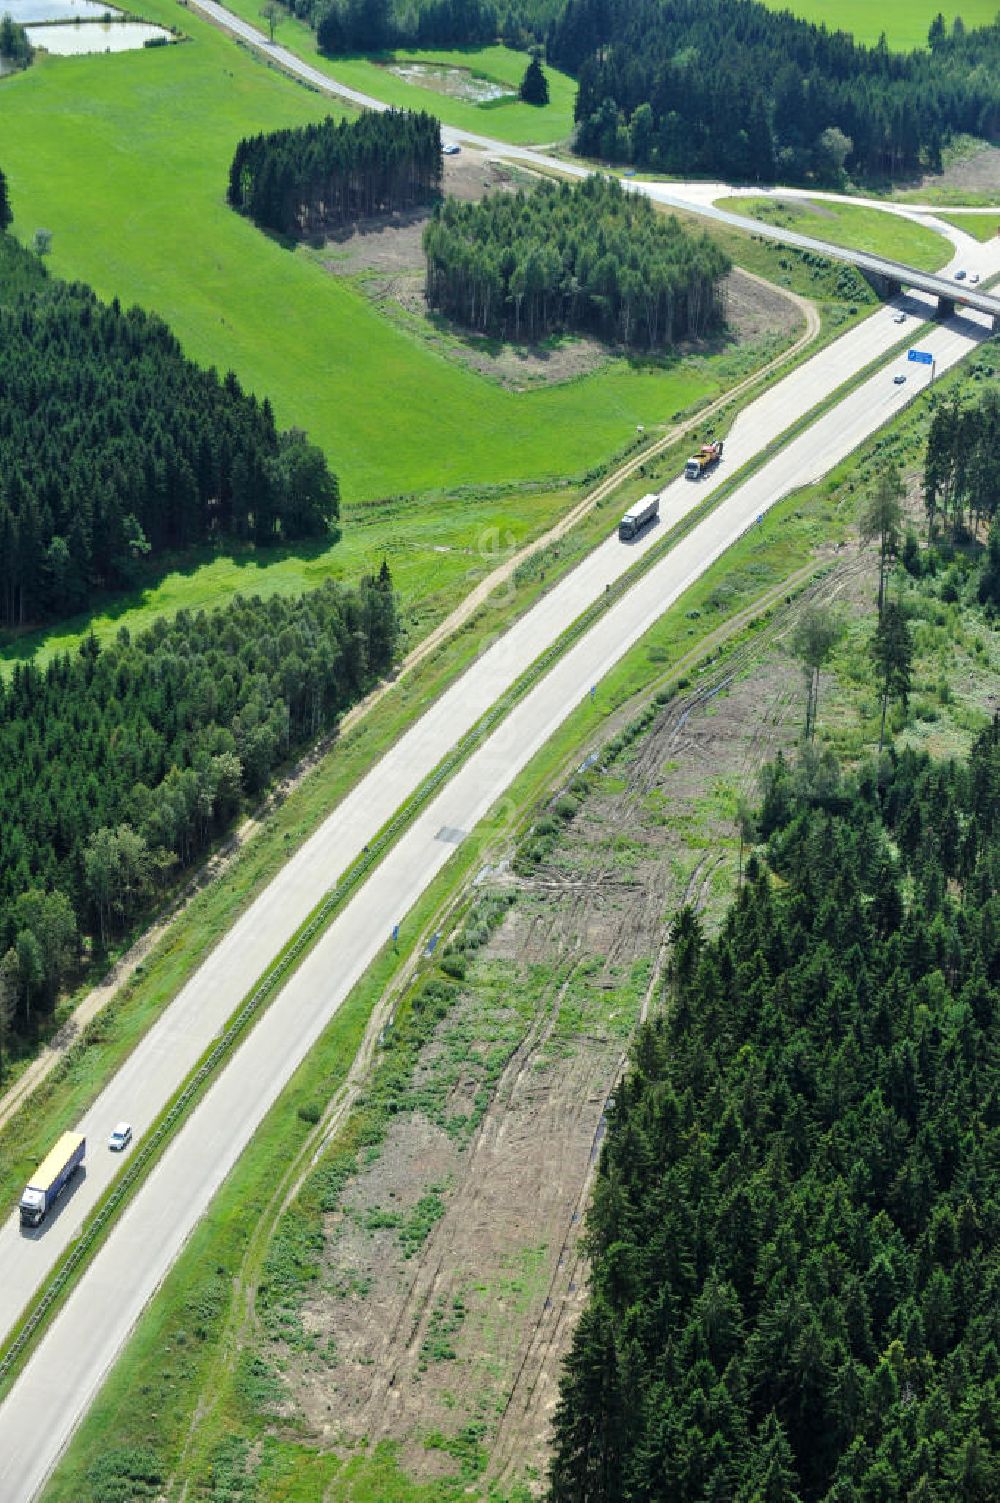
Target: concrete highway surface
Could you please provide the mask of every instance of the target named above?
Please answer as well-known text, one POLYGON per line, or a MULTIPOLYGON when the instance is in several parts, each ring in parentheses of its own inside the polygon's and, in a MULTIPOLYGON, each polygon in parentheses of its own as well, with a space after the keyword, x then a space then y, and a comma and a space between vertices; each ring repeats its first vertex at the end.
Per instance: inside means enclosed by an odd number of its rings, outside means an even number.
MULTIPOLYGON (((897 388, 883 368, 767 462, 659 562, 568 651, 444 787, 348 904, 233 1057, 114 1230, 0 1408, 0 1500, 23 1503, 36 1496, 140 1314, 268 1108, 361 974, 455 848, 442 831, 470 831, 573 708, 713 560, 789 490, 818 478, 914 396, 918 380, 897 388)), ((633 547, 609 538, 478 661, 339 807, 224 941, 104 1092, 83 1125, 91 1136, 90 1173, 53 1224, 26 1238, 11 1221, 3 1229, 0 1276, 6 1326, 118 1166, 102 1143, 114 1119, 131 1118, 141 1131, 291 931, 420 778, 532 660, 659 535, 654 527, 633 547)), ((662 492, 661 514, 668 523, 681 516, 796 415, 900 335, 888 312, 884 309, 771 389, 735 422, 722 467, 700 484, 678 479, 662 492)), ((943 372, 989 334, 986 326, 969 318, 936 327, 920 338, 943 372)))

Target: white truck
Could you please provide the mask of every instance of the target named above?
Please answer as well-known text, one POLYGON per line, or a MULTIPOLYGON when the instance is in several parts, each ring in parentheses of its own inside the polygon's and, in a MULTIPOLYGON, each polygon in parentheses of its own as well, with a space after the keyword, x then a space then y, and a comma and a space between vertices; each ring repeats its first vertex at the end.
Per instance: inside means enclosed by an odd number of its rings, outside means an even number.
POLYGON ((19 1205, 21 1226, 38 1227, 84 1159, 87 1139, 79 1134, 65 1131, 32 1176, 22 1195, 19 1205))
POLYGON ((640 531, 659 516, 659 494, 651 493, 645 496, 628 510, 619 523, 618 533, 620 541, 628 541, 637 536, 640 531))

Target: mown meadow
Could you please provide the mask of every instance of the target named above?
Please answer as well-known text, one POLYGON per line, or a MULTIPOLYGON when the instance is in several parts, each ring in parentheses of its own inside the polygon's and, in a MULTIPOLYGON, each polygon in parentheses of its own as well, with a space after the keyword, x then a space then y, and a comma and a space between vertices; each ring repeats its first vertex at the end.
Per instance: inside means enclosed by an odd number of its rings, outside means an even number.
POLYGON ((828 29, 849 31, 860 43, 876 44, 883 32, 890 48, 901 51, 926 46, 929 26, 940 10, 949 26, 960 15, 967 28, 992 24, 997 9, 992 0, 954 0, 948 5, 940 5, 937 0, 921 0, 917 5, 910 0, 890 0, 874 9, 866 0, 792 0, 764 0, 775 10, 787 9, 806 20, 826 25, 828 29))
POLYGON ((936 271, 950 259, 952 252, 951 242, 934 230, 877 207, 809 199, 736 196, 718 200, 718 207, 833 244, 898 259, 921 270, 936 271))
POLYGON ((521 395, 504 390, 424 349, 380 317, 367 301, 301 250, 291 250, 234 214, 224 203, 226 175, 235 144, 243 134, 337 114, 337 105, 284 78, 195 16, 164 0, 151 0, 146 9, 153 20, 181 20, 190 41, 151 52, 40 61, 0 89, 0 137, 19 238, 28 241, 40 225, 52 230, 51 270, 90 282, 100 294, 160 312, 196 360, 236 371, 245 386, 272 401, 280 425, 299 425, 323 448, 340 477, 346 505, 373 497, 579 474, 621 447, 639 423, 655 425, 713 389, 711 378, 682 364, 611 363, 589 378, 521 395))

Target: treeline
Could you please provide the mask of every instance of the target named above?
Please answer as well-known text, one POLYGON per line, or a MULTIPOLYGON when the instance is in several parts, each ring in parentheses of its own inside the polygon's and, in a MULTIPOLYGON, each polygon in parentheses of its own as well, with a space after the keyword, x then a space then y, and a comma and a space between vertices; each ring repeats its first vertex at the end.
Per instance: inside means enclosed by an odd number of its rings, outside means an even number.
MULTIPOLYGON (((15 22, 8 11, 0 15, 0 59, 16 68, 25 68, 32 61, 33 51, 24 26, 15 22)), ((4 227, 0 220, 0 228, 4 227)))
MULTIPOLYGON (((102 304, 86 286, 40 277, 8 295, 0 281, 0 625, 16 625, 82 610, 97 590, 130 584, 138 560, 219 537, 252 539, 261 544, 325 534, 338 513, 338 488, 322 454, 296 430, 278 434, 269 403, 244 392, 232 372, 223 379, 188 360, 164 322, 138 309, 102 304)), ((0 280, 9 265, 15 287, 24 254, 0 257, 0 280)))
POLYGON ((566 328, 596 334, 630 346, 659 349, 683 339, 701 337, 721 324, 725 313, 720 282, 731 266, 723 251, 708 236, 688 234, 676 219, 659 216, 648 199, 625 193, 617 181, 594 176, 576 185, 543 183, 530 194, 495 193, 474 204, 448 199, 437 207, 424 233, 429 304, 470 327, 490 333, 535 339, 566 328))
POLYGON ((384 563, 380 574, 349 590, 331 582, 298 598, 238 599, 210 613, 182 611, 133 639, 125 629, 104 649, 90 636, 73 655, 61 655, 44 669, 20 664, 0 687, 0 1035, 5 1005, 15 1034, 31 1038, 36 1014, 51 1008, 61 986, 74 974, 82 935, 104 943, 155 896, 165 874, 192 861, 230 821, 244 795, 260 792, 278 763, 328 729, 392 664, 399 630, 391 578, 384 563))
POLYGON ((490 45, 499 40, 513 47, 524 47, 544 39, 545 29, 558 13, 560 0, 514 0, 498 5, 491 0, 423 0, 416 4, 402 0, 308 0, 293 0, 292 11, 315 25, 319 49, 333 56, 353 52, 377 52, 397 48, 419 48, 490 45))
POLYGON ((939 522, 956 536, 962 536, 967 527, 975 534, 983 523, 992 524, 1000 517, 1000 397, 994 387, 988 387, 977 404, 964 406, 955 398, 937 406, 930 424, 924 462, 924 493, 929 525, 932 534, 939 522))
POLYGON ((440 122, 429 113, 391 110, 383 112, 366 111, 354 121, 326 121, 240 140, 229 174, 228 200, 232 207, 252 218, 260 227, 291 236, 317 233, 376 214, 393 212, 431 201, 440 191, 442 172, 440 122))
POLYGON ((580 153, 675 173, 706 173, 750 180, 836 180, 842 169, 866 177, 897 177, 940 166, 940 146, 956 131, 992 138, 1000 125, 1000 28, 994 26, 966 34, 959 20, 950 34, 932 27, 931 50, 904 55, 858 45, 845 32, 833 32, 750 0, 569 0, 547 35, 549 61, 579 77, 576 113, 580 153))
POLYGON ((817 777, 779 762, 765 778, 761 819, 767 857, 754 856, 717 940, 708 940, 690 909, 673 924, 671 996, 665 1013, 642 1028, 610 1115, 589 1220, 591 1292, 565 1367, 555 1426, 551 1503, 938 1503, 993 1503, 1000 1489, 1000 720, 979 737, 967 761, 937 764, 911 749, 843 778, 828 766, 817 777))

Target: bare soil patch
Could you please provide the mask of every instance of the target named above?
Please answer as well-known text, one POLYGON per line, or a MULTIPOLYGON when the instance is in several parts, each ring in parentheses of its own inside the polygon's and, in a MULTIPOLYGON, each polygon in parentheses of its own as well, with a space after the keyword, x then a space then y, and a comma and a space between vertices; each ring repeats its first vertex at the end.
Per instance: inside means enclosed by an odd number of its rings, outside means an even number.
POLYGON ((836 215, 830 207, 819 201, 796 197, 785 198, 778 197, 772 200, 793 213, 806 213, 818 218, 836 219, 836 215))
POLYGON ((854 605, 872 596, 872 559, 845 550, 827 578, 776 617, 761 635, 698 678, 613 765, 602 769, 547 859, 527 876, 493 871, 489 880, 515 887, 516 902, 471 969, 462 998, 439 1024, 381 1150, 352 1181, 327 1225, 326 1247, 304 1319, 316 1349, 281 1354, 291 1405, 321 1445, 395 1442, 404 1471, 426 1480, 475 1475, 541 1487, 560 1370, 584 1298, 587 1270, 579 1243, 606 1112, 638 1018, 660 1002, 668 917, 687 900, 716 923, 733 891, 738 855, 734 818, 738 794, 753 792, 760 765, 798 737, 803 699, 801 670, 787 652, 787 637, 806 598, 854 605))
POLYGON ((985 145, 979 150, 952 162, 943 173, 925 177, 920 186, 925 187, 964 189, 973 192, 1000 192, 1000 147, 985 145))
POLYGON ((726 313, 727 323, 731 335, 738 343, 748 343, 775 334, 790 337, 802 322, 802 314, 797 304, 778 289, 758 278, 750 276, 739 268, 734 268, 725 280, 726 313))
POLYGON ((480 104, 517 96, 516 88, 478 76, 470 69, 449 65, 405 61, 386 65, 386 70, 407 82, 445 96, 480 104))
MULTIPOLYGON (((505 341, 467 331, 429 309, 425 298, 422 232, 430 211, 425 209, 360 223, 323 246, 322 263, 331 274, 352 277, 379 309, 448 357, 513 390, 564 382, 594 371, 609 360, 625 353, 596 339, 578 335, 556 336, 536 343, 505 341)), ((729 330, 727 339, 743 343, 794 330, 802 318, 795 304, 768 285, 735 269, 725 281, 729 330)), ((489 191, 515 190, 527 176, 467 148, 458 156, 445 158, 445 192, 468 201, 476 201, 489 191)), ((711 353, 721 342, 685 350, 680 353, 711 353)))

